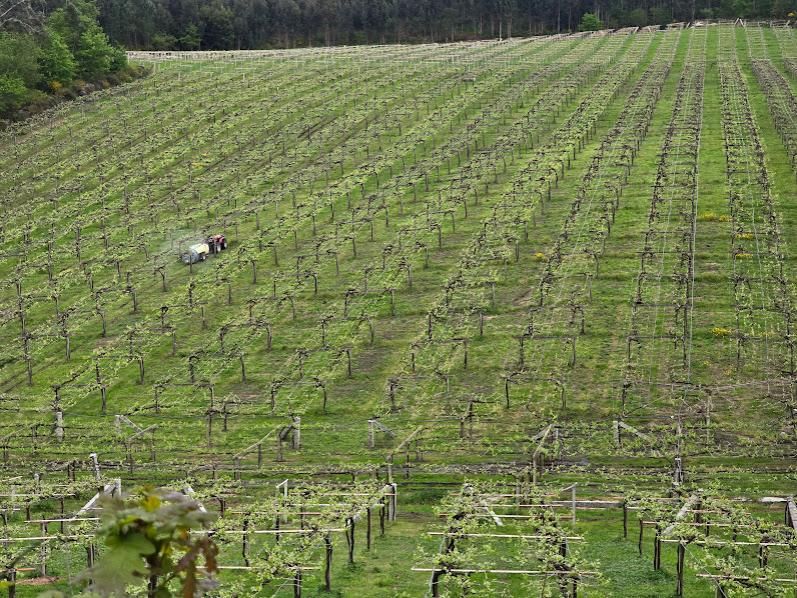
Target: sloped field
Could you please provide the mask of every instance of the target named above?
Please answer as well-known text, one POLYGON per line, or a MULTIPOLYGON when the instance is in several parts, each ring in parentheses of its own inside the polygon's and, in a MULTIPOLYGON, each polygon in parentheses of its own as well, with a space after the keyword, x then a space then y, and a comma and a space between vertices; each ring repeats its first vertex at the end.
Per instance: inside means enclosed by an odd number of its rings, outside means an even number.
MULTIPOLYGON (((216 535, 222 549, 221 595, 478 595, 655 596, 773 595, 795 587, 794 506, 797 390, 793 246, 797 237, 797 38, 785 27, 715 25, 697 29, 584 35, 467 44, 347 48, 202 56, 138 56, 155 69, 145 80, 92 97, 4 133, 0 145, 0 235, 0 441, 5 572, 22 578, 47 572, 61 589, 84 567, 96 520, 81 508, 99 488, 165 485, 187 491, 221 514, 216 535), (189 267, 179 254, 213 233, 226 235, 229 248, 189 267)), ((39 591, 19 585, 17 596, 39 591)))

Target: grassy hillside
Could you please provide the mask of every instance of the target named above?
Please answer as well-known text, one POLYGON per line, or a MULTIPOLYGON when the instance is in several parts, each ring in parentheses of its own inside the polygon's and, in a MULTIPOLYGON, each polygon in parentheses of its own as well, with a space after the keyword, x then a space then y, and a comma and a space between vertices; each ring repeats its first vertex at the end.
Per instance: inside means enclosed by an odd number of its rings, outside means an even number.
MULTIPOLYGON (((208 508, 221 512, 217 532, 224 566, 218 595, 294 595, 300 573, 303 595, 421 596, 440 571, 440 595, 673 596, 680 568, 687 596, 780 595, 794 587, 794 529, 784 515, 793 504, 795 431, 794 278, 797 42, 790 29, 719 25, 696 29, 605 33, 466 44, 345 48, 157 59, 151 76, 14 126, 0 143, 3 251, 0 255, 0 435, 6 564, 23 551, 18 574, 64 589, 83 567, 95 522, 79 507, 117 477, 125 490, 148 484, 192 489, 208 508), (225 234, 229 248, 188 267, 179 254, 211 234, 225 234), (326 537, 334 545, 325 589, 326 537), (654 557, 656 528, 663 542, 658 566, 654 557), (392 495, 398 495, 397 517, 388 517, 392 495)), ((41 587, 18 586, 16 595, 35 595, 41 587)))

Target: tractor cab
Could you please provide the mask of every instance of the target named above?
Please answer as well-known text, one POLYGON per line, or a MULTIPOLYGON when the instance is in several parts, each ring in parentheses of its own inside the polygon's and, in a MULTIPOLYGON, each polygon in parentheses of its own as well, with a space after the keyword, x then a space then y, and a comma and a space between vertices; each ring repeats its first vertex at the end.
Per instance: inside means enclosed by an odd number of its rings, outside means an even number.
POLYGON ((227 248, 227 241, 225 236, 221 234, 217 234, 207 237, 207 244, 210 248, 210 252, 216 254, 227 248))

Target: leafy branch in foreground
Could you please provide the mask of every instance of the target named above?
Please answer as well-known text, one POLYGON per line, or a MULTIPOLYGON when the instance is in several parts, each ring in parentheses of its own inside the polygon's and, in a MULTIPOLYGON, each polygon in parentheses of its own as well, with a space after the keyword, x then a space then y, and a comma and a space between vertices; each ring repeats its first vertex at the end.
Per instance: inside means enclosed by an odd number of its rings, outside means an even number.
POLYGON ((216 587, 214 575, 217 569, 216 560, 218 549, 209 535, 195 532, 206 528, 216 516, 204 510, 200 503, 179 492, 166 489, 143 489, 139 495, 125 499, 109 498, 101 502, 103 524, 98 533, 107 547, 98 563, 81 576, 89 581, 90 595, 109 596, 125 596, 128 586, 138 586, 146 579, 148 598, 173 596, 175 588, 180 587, 179 595, 192 598, 216 587))

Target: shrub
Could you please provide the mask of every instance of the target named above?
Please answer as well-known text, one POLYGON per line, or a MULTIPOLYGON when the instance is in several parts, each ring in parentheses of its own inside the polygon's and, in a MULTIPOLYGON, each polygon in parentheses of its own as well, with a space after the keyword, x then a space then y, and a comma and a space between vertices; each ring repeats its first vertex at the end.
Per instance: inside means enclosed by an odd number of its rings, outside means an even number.
POLYGON ((600 20, 595 14, 591 13, 585 13, 582 17, 580 22, 579 29, 581 31, 595 31, 599 30, 603 28, 603 24, 600 20))
POLYGON ((154 50, 170 50, 176 47, 178 43, 178 39, 172 35, 161 33, 156 33, 151 40, 151 45, 154 50))
POLYGON ((110 72, 118 72, 124 69, 128 66, 127 54, 123 49, 117 46, 110 46, 110 72))
POLYGON ((113 50, 104 32, 98 28, 87 32, 82 35, 80 41, 80 49, 76 54, 78 65, 79 74, 86 79, 95 79, 105 74, 111 69, 113 50))
POLYGON ((51 30, 47 30, 47 36, 43 45, 41 54, 38 62, 40 71, 45 81, 56 81, 69 83, 75 76, 77 66, 74 57, 62 37, 56 32, 51 30))
POLYGON ((28 91, 22 78, 16 75, 0 75, 0 112, 5 113, 18 108, 23 104, 28 95, 28 91))
POLYGON ((74 86, 64 87, 58 91, 58 96, 69 100, 73 100, 77 98, 78 94, 74 86))
POLYGON ((29 116, 41 113, 42 112, 54 105, 55 100, 52 96, 39 90, 28 90, 25 99, 25 103, 24 108, 19 112, 23 112, 22 116, 29 116))
POLYGON ((5 32, 0 31, 0 74, 17 78, 23 81, 24 86, 31 88, 36 86, 40 80, 40 74, 37 60, 40 51, 35 39, 29 35, 5 32))

